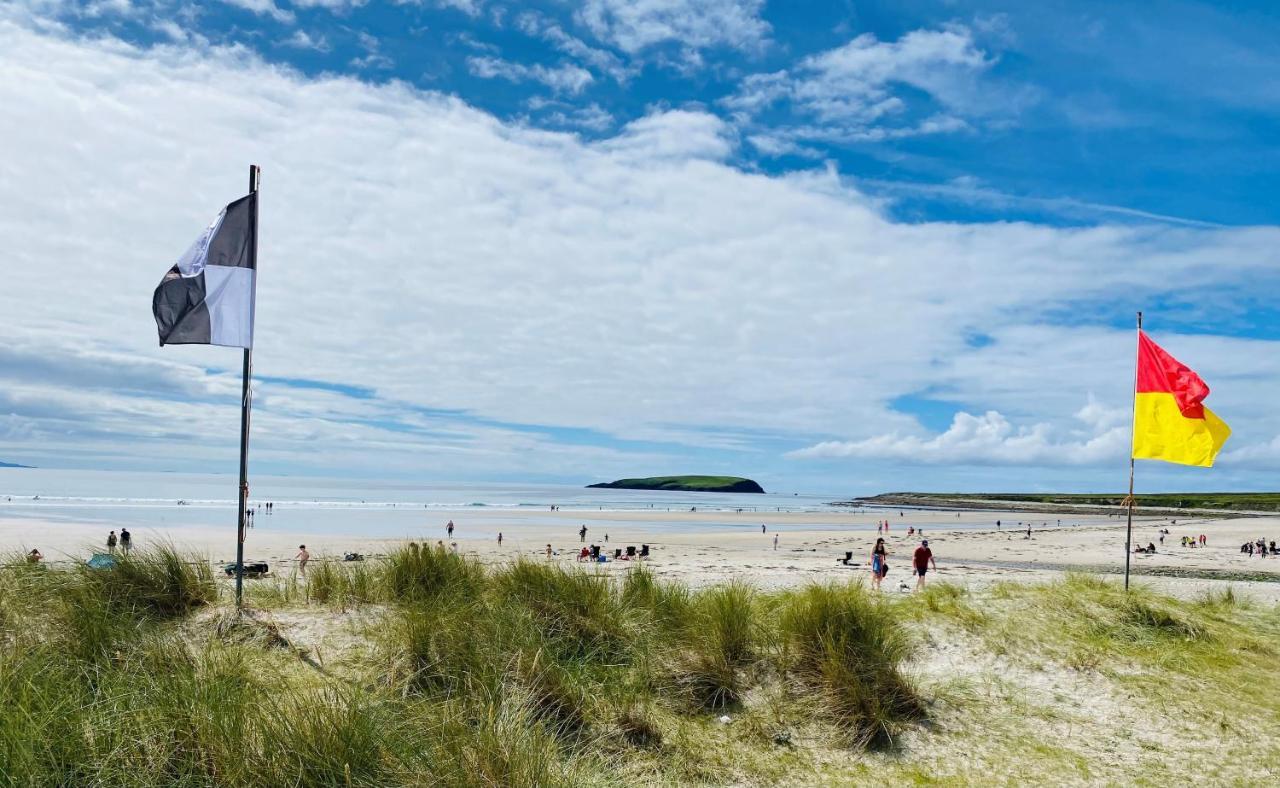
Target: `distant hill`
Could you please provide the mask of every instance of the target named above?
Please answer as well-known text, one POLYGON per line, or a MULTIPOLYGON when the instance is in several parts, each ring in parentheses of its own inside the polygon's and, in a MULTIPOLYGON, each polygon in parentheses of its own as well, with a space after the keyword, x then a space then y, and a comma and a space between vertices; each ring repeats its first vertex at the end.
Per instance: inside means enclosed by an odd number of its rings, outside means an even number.
POLYGON ((11 463, 0 461, 0 468, 30 468, 33 466, 27 466, 19 464, 11 463))
POLYGON ((720 476, 681 475, 672 476, 623 479, 607 483, 588 484, 588 488, 602 488, 706 492, 741 493, 765 493, 760 485, 753 480, 740 477, 720 476))
MULTIPOLYGON (((940 493, 898 492, 857 499, 850 503, 881 505, 933 506, 981 509, 1008 509, 1012 503, 1023 508, 1044 511, 1057 511, 1058 507, 1115 509, 1124 506, 1124 493, 1102 494, 940 493)), ((1280 511, 1280 493, 1270 492, 1226 493, 1155 493, 1145 494, 1140 492, 1135 497, 1136 506, 1142 509, 1261 512, 1280 511)))

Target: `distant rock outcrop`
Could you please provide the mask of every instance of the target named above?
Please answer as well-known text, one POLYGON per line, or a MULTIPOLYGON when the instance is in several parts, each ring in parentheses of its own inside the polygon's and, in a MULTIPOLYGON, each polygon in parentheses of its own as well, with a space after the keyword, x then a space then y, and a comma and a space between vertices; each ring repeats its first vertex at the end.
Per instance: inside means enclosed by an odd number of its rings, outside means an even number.
POLYGON ((740 477, 683 475, 685 476, 672 476, 622 479, 607 483, 588 484, 588 488, 602 488, 704 492, 743 493, 765 493, 759 484, 753 480, 740 477))

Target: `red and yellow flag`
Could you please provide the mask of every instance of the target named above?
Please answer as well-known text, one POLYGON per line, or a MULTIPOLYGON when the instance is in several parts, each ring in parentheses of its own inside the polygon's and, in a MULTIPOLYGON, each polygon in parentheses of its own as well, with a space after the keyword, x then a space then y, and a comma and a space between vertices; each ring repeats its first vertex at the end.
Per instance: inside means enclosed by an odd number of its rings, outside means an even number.
POLYGON ((1211 467, 1215 458, 1231 433, 1229 426, 1202 404, 1210 389, 1196 373, 1175 359, 1139 329, 1133 431, 1132 458, 1153 459, 1182 464, 1211 467))

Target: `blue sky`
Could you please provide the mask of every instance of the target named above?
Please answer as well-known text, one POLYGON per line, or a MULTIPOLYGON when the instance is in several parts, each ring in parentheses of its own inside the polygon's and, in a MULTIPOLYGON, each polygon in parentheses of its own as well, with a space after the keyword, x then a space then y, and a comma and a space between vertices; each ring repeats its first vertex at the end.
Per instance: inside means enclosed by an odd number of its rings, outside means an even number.
POLYGON ((401 80, 424 89, 445 91, 505 119, 602 138, 657 106, 698 106, 727 116, 743 110, 732 102, 748 80, 786 72, 805 80, 805 60, 838 50, 863 35, 888 48, 911 36, 956 34, 960 49, 949 59, 920 57, 952 76, 894 75, 884 91, 902 102, 883 129, 901 134, 932 118, 962 124, 953 133, 909 133, 892 140, 856 138, 868 128, 854 111, 823 116, 804 103, 780 98, 735 126, 742 136, 789 138, 793 151, 768 151, 745 144, 734 158, 742 166, 776 173, 829 160, 875 193, 895 197, 897 214, 906 219, 1023 219, 1063 223, 1152 218, 1236 225, 1275 223, 1279 208, 1267 196, 1280 170, 1280 154, 1271 142, 1279 135, 1276 40, 1280 23, 1275 4, 1167 2, 798 2, 769 4, 747 0, 617 3, 441 1, 386 3, 233 0, 200 4, 134 3, 131 12, 112 13, 109 2, 94 16, 62 15, 74 27, 109 32, 142 45, 164 44, 175 35, 199 34, 213 44, 238 44, 309 75, 347 74, 371 81, 401 80), (654 8, 627 15, 626 6, 654 8), (801 127, 814 134, 791 139, 801 127))
MULTIPOLYGON (((1 14, 7 131, 27 152, 6 174, 5 204, 26 204, 0 226, 24 250, 3 307, 21 318, 0 332, 0 459, 52 466, 198 469, 235 451, 220 440, 192 451, 190 432, 166 430, 190 407, 217 408, 235 388, 236 360, 213 349, 159 351, 130 303, 241 184, 249 157, 264 165, 264 260, 279 256, 279 280, 263 273, 259 363, 260 471, 472 479, 592 481, 619 475, 696 471, 741 472, 781 489, 874 491, 883 488, 1098 489, 1123 482, 1127 357, 1134 311, 1144 309, 1155 336, 1204 373, 1236 435, 1220 470, 1205 474, 1153 466, 1152 484, 1202 488, 1263 487, 1280 461, 1280 422, 1261 401, 1280 381, 1277 350, 1276 178, 1280 171, 1280 12, 1267 3, 762 2, 758 0, 591 0, 571 2, 277 0, 56 2, 15 3, 1 14), (63 316, 48 306, 58 270, 84 266, 90 238, 125 226, 140 240, 116 247, 136 281, 109 283, 101 314, 63 316), (283 275, 318 276, 342 298, 309 296, 283 275), (297 325, 301 311, 322 323, 308 332, 297 325)), ((216 435, 235 417, 209 416, 216 435)))

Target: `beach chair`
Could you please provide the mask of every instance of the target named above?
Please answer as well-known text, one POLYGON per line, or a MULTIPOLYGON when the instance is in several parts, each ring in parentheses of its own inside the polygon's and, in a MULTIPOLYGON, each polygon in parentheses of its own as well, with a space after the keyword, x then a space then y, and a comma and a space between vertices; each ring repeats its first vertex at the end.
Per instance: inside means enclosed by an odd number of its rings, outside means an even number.
POLYGON ((853 551, 846 551, 843 559, 838 559, 839 562, 846 566, 850 565, 853 559, 853 551))
POLYGON ((622 554, 622 548, 617 548, 614 552, 614 560, 619 560, 622 554))
POLYGON ((629 559, 634 559, 637 554, 636 548, 633 544, 626 547, 626 554, 629 559))
POLYGON ((650 549, 648 544, 642 544, 640 552, 638 556, 642 558, 649 557, 650 549))

